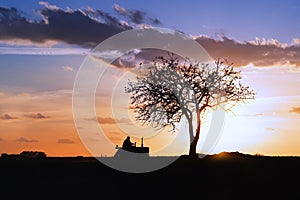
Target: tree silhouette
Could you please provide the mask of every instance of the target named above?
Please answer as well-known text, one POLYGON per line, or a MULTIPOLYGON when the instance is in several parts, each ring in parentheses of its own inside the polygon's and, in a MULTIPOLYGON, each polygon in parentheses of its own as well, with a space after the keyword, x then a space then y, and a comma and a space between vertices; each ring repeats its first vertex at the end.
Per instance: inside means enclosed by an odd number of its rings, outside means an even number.
POLYGON ((190 141, 189 156, 196 156, 196 148, 200 134, 201 120, 203 115, 208 108, 214 109, 219 106, 228 111, 239 102, 244 102, 248 99, 254 99, 255 93, 247 86, 242 85, 240 71, 234 70, 233 66, 225 60, 217 60, 213 63, 202 64, 193 62, 187 59, 180 60, 171 55, 169 59, 160 56, 155 58, 152 65, 145 69, 141 69, 135 81, 128 81, 125 91, 127 93, 131 93, 130 99, 130 103, 136 113, 136 120, 144 125, 149 125, 153 127, 162 127, 171 126, 173 130, 184 116, 188 123, 190 141), (194 129, 193 121, 196 121, 196 129, 194 129))

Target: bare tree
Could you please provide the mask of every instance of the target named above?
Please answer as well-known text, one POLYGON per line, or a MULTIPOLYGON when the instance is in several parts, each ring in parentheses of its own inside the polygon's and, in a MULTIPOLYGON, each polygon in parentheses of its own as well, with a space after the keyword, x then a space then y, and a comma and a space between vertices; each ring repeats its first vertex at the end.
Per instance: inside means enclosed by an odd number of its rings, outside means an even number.
POLYGON ((189 156, 196 156, 196 148, 200 135, 201 119, 206 110, 210 109, 214 109, 219 106, 226 110, 229 110, 238 103, 250 99, 254 99, 255 93, 247 86, 242 85, 240 81, 241 77, 240 71, 236 71, 233 66, 225 61, 217 60, 213 63, 203 64, 192 62, 187 59, 183 61, 173 57, 166 59, 161 56, 155 58, 153 65, 143 70, 137 75, 137 78, 134 82, 129 80, 125 89, 126 94, 131 92, 130 103, 136 113, 136 120, 144 125, 149 125, 155 127, 162 127, 171 126, 174 131, 176 126, 184 116, 188 123, 190 141, 189 156), (196 128, 194 129, 193 121, 196 122, 196 128))

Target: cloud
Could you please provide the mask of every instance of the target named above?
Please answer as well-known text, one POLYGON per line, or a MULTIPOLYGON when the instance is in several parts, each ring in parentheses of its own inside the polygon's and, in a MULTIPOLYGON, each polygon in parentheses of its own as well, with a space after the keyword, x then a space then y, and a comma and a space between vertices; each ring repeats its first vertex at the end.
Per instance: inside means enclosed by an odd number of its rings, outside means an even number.
POLYGON ((18 139, 15 141, 22 142, 28 142, 26 143, 38 142, 38 140, 34 139, 29 139, 22 137, 18 139))
MULTIPOLYGON (((90 50, 89 49, 81 48, 50 48, 40 47, 36 48, 24 47, 0 47, 0 55, 45 55, 49 56, 54 55, 88 55, 88 54, 90 50)), ((1 38, 0 40, 1 42, 1 38)))
POLYGON ((46 116, 40 113, 35 113, 37 114, 29 114, 24 116, 35 119, 42 119, 51 118, 48 116, 46 116))
POLYGON ((0 119, 5 120, 10 120, 17 119, 17 117, 14 117, 8 114, 3 114, 0 118, 0 119))
MULTIPOLYGON (((145 23, 156 24, 160 24, 159 19, 148 17, 145 12, 138 10, 129 10, 115 4, 113 8, 119 15, 122 19, 117 18, 100 10, 95 10, 90 7, 83 9, 64 9, 46 2, 41 2, 42 8, 36 12, 42 16, 42 21, 35 21, 24 17, 20 11, 15 8, 10 8, 0 7, 0 41, 12 44, 15 42, 27 45, 37 44, 48 45, 53 45, 59 42, 64 42, 70 44, 74 44, 89 48, 93 47, 109 37, 116 34, 136 27, 147 26, 145 23)), ((240 42, 229 38, 222 34, 220 39, 215 39, 204 36, 192 37, 206 49, 213 59, 224 58, 234 63, 234 66, 245 66, 251 63, 256 66, 290 65, 300 67, 300 39, 295 37, 290 44, 282 43, 276 39, 254 38, 256 40, 240 42)), ((136 59, 143 58, 150 61, 154 58, 152 55, 158 55, 158 51, 153 52, 144 50, 136 54, 136 59)), ((120 67, 132 64, 122 60, 118 60, 116 65, 120 67)), ((12 49, 0 49, 0 54, 15 53, 12 49)), ((28 53, 38 54, 37 50, 28 49, 28 53)), ((55 52, 59 51, 57 47, 55 52)))
MULTIPOLYGON (((143 59, 144 59, 148 60, 152 58, 148 57, 145 58, 147 50, 134 49, 127 52, 121 56, 113 62, 112 63, 113 65, 118 67, 121 68, 130 68, 135 67, 140 63, 142 58, 138 56, 139 55, 143 57, 143 59)), ((159 51, 153 51, 153 53, 157 53, 159 51)))
POLYGON ((57 143, 64 144, 74 144, 75 142, 69 139, 59 139, 58 138, 57 143))
POLYGON ((74 71, 73 67, 69 66, 64 66, 61 68, 65 71, 69 71, 70 72, 74 71))
POLYGON ((122 52, 121 52, 117 50, 113 50, 109 51, 105 51, 97 52, 92 52, 92 54, 91 54, 94 58, 107 59, 109 60, 120 57, 123 55, 122 52))
POLYGON ((158 25, 162 24, 160 20, 156 18, 149 18, 149 20, 150 20, 152 24, 157 25, 158 25))
POLYGON ((300 46, 292 44, 284 44, 275 39, 265 40, 266 39, 261 40, 257 38, 255 42, 254 41, 246 42, 242 43, 228 38, 224 36, 219 40, 201 36, 202 37, 195 38, 197 42, 199 42, 214 59, 220 58, 224 58, 229 60, 229 62, 233 62, 235 66, 245 66, 251 63, 256 66, 269 66, 287 64, 294 65, 300 67, 300 46))
POLYGON ((65 117, 72 122, 72 110, 69 108, 72 97, 72 90, 67 90, 37 91, 29 92, 22 88, 14 90, 9 88, 2 90, 6 93, 0 93, 0 117, 6 113, 13 117, 18 117, 18 119, 31 120, 36 120, 41 121, 52 119, 53 122, 62 118, 65 117), (16 108, 22 108, 21 112, 16 112, 16 108), (47 117, 40 119, 35 119, 42 116, 47 117), (8 113, 13 111, 15 113, 8 113), (36 114, 40 113, 41 115, 36 114))
POLYGON ((262 39, 258 37, 256 37, 255 40, 249 41, 250 44, 256 45, 260 46, 258 45, 267 46, 272 45, 277 47, 284 48, 288 46, 288 44, 279 42, 278 40, 274 39, 273 38, 269 39, 262 38, 262 39))
MULTIPOLYGON (((133 26, 128 25, 128 22, 117 18, 100 10, 94 10, 93 8, 89 7, 85 9, 72 9, 68 8, 65 10, 59 7, 46 2, 39 2, 43 7, 35 12, 41 16, 42 20, 40 21, 29 19, 23 16, 22 12, 13 7, 9 8, 4 7, 0 7, 0 42, 4 42, 12 45, 30 45, 34 44, 48 46, 54 45, 60 42, 79 45, 85 47, 93 47, 109 37, 126 30, 134 28, 133 26)), ((118 14, 125 16, 129 20, 137 24, 144 23, 146 19, 145 13, 137 10, 129 11, 125 10, 123 14, 119 8, 118 14)), ((149 18, 149 23, 157 24, 161 23, 157 18, 149 18)))
POLYGON ((299 114, 300 114, 300 107, 294 107, 288 112, 293 112, 299 114))
POLYGON ((4 141, 4 139, 0 138, 0 142, 4 141))
MULTIPOLYGON (((277 65, 278 66, 287 66, 300 67, 300 46, 295 45, 294 42, 290 44, 281 43, 277 40, 273 39, 267 40, 264 39, 257 43, 251 42, 240 42, 229 38, 223 35, 222 34, 220 39, 214 39, 207 36, 191 37, 196 41, 204 48, 213 59, 226 59, 236 67, 246 66, 250 64, 254 66, 261 67, 265 67, 277 65)), ((123 56, 114 63, 116 66, 121 67, 127 66, 128 67, 134 67, 141 62, 146 64, 150 62, 157 56, 168 57, 168 52, 162 50, 149 48, 147 49, 143 49, 138 52, 133 52, 127 53, 135 60, 132 63, 132 59, 128 60, 124 59, 123 56)))
MULTIPOLYGON (((241 42, 233 40, 228 38, 223 35, 221 39, 215 39, 207 37, 208 36, 193 37, 209 54, 213 59, 226 59, 236 67, 241 67, 246 66, 250 64, 257 67, 280 66, 290 66, 295 68, 300 67, 300 46, 292 44, 284 44, 274 39, 273 39, 255 44, 251 42, 241 42)), ((115 60, 114 65, 121 68, 125 68, 136 67, 140 63, 147 64, 153 61, 156 56, 168 57, 168 52, 162 50, 156 49, 146 48, 148 49, 142 49, 138 51, 127 52, 126 55, 122 55, 120 58, 115 60)))
POLYGON ((56 11, 61 10, 61 8, 55 5, 51 5, 50 3, 42 1, 40 1, 39 4, 44 6, 46 8, 53 10, 58 10, 56 11))
POLYGON ((128 18, 128 19, 134 23, 139 24, 143 23, 145 20, 145 13, 139 10, 135 10, 129 11, 122 7, 116 4, 115 3, 114 7, 113 7, 116 12, 121 15, 128 18))
MULTIPOLYGON (((32 46, 43 47, 47 47, 49 48, 54 46, 58 44, 59 42, 60 41, 51 40, 47 40, 39 43, 35 42, 32 41, 28 39, 24 39, 16 38, 10 39, 0 38, 0 43, 3 43, 10 46, 32 46)), ((38 52, 37 54, 39 54, 38 52)))
POLYGON ((117 4, 116 3, 113 7, 116 12, 120 15, 126 18, 130 21, 136 24, 142 24, 148 22, 149 22, 152 24, 158 25, 162 23, 161 22, 159 19, 155 18, 147 18, 146 13, 140 10, 135 10, 137 9, 132 10, 128 10, 124 8, 117 4))
POLYGON ((298 45, 300 45, 300 38, 294 38, 293 40, 293 44, 298 45))
POLYGON ((102 19, 100 20, 96 20, 90 17, 91 13, 91 10, 64 10, 54 6, 51 6, 45 2, 41 4, 44 6, 39 12, 43 19, 43 20, 39 22, 28 19, 22 16, 20 12, 15 8, 8 8, 0 7, 0 37, 2 41, 12 41, 16 39, 27 40, 31 41, 34 43, 43 44, 50 40, 53 41, 59 41, 71 44, 77 44, 83 46, 94 46, 109 37, 122 31, 133 28, 120 23, 116 18, 115 18, 99 10, 95 11, 97 17, 102 19))

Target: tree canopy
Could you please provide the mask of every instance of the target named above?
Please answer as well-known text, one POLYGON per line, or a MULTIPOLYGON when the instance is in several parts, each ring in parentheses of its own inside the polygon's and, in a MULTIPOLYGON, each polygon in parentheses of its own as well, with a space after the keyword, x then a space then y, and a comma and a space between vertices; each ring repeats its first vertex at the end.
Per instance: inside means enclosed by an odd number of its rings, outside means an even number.
POLYGON ((209 108, 213 109, 220 105, 225 111, 229 110, 239 102, 244 102, 249 99, 254 99, 255 93, 249 86, 244 86, 241 82, 242 77, 240 71, 235 70, 234 67, 225 60, 217 60, 213 63, 196 63, 187 59, 183 60, 178 59, 172 56, 168 59, 158 55, 154 60, 151 66, 141 70, 134 81, 129 81, 124 92, 131 93, 130 102, 137 114, 135 119, 144 125, 149 125, 153 127, 163 127, 170 126, 174 128, 184 115, 189 124, 190 139, 191 143, 190 150, 190 154, 195 154, 197 142, 199 138, 201 119, 201 115, 209 108), (192 120, 197 119, 197 127, 194 131, 192 120))

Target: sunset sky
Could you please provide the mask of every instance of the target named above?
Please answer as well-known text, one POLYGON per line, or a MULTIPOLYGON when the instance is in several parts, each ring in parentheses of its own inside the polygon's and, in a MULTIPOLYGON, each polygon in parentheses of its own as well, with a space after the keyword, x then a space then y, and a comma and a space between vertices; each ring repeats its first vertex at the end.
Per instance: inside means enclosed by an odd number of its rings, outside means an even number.
MULTIPOLYGON (((90 144, 85 144, 81 141, 73 119, 72 106, 72 98, 73 86, 77 72, 88 54, 96 45, 108 38, 123 31, 146 27, 161 27, 179 31, 189 36, 203 46, 213 59, 226 58, 242 71, 243 82, 249 85, 257 94, 255 100, 237 106, 230 112, 226 113, 225 122, 220 139, 211 153, 226 151, 236 151, 253 154, 274 155, 300 155, 300 134, 299 130, 300 110, 300 2, 296 0, 268 1, 233 1, 210 0, 204 1, 141 1, 89 0, 43 1, 1 0, 0 5, 0 153, 19 153, 25 150, 43 151, 49 156, 91 156, 87 146, 102 146, 101 140, 96 137, 90 139, 90 144)), ((111 115, 111 102, 124 106, 129 97, 124 94, 120 101, 111 101, 110 91, 122 88, 122 80, 126 78, 126 62, 107 70, 96 93, 96 104, 97 116, 102 128, 113 145, 120 144, 127 134, 121 130, 133 121, 120 115, 111 115), (118 87, 113 87, 119 83, 118 87)), ((165 134, 144 141, 145 145, 150 146, 154 155, 178 134, 182 141, 182 145, 179 149, 185 148, 188 142, 188 133, 171 133, 165 130, 165 134)), ((115 153, 102 148, 101 155, 111 155, 115 153)), ((132 140, 139 145, 140 141, 136 132, 132 140)), ((177 154, 181 151, 174 149, 164 154, 177 154)), ((208 126, 208 121, 203 127, 203 137, 208 126)), ((133 52, 136 57, 141 56, 141 51, 133 52)), ((90 122, 90 118, 86 118, 86 123, 90 122)))

